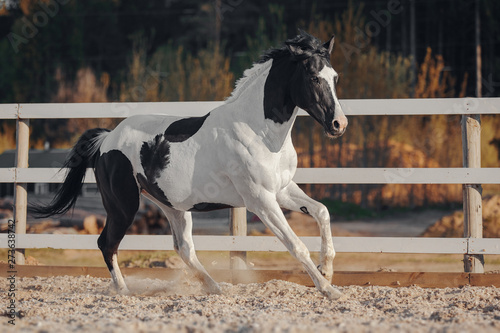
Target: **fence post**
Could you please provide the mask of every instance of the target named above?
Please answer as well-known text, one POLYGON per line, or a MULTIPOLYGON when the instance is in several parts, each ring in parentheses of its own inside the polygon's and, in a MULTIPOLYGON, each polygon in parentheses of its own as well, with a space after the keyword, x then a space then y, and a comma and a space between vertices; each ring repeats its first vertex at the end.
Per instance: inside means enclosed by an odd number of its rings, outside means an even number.
MULTIPOLYGON (((464 238, 482 238, 483 233, 482 212, 482 186, 479 184, 463 184, 463 201, 464 223, 464 238)), ((468 168, 481 168, 481 142, 480 138, 481 128, 480 115, 462 115, 462 137, 463 159, 463 167, 468 168)), ((464 272, 484 273, 484 255, 478 255, 464 254, 464 272)))
MULTIPOLYGON (((16 180, 14 190, 14 212, 15 230, 16 234, 26 234, 27 205, 27 183, 17 183, 17 171, 16 173, 16 180)), ((29 143, 29 119, 20 119, 18 116, 16 127, 16 168, 28 168, 29 143)), ((25 261, 25 249, 16 249, 15 256, 15 260, 16 264, 24 265, 25 261)))
MULTIPOLYGON (((231 208, 230 234, 234 236, 247 236, 247 230, 246 207, 240 208, 231 208)), ((230 255, 230 269, 247 269, 246 260, 246 255, 247 255, 245 251, 231 251, 229 255, 230 255)))

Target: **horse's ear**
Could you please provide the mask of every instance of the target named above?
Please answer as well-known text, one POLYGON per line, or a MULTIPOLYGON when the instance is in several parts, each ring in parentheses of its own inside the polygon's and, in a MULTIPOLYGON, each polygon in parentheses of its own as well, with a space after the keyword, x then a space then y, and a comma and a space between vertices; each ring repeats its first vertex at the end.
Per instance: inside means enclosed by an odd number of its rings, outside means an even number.
POLYGON ((324 47, 328 50, 328 54, 331 54, 332 52, 332 48, 333 50, 335 36, 333 35, 330 40, 329 42, 324 43, 324 47))

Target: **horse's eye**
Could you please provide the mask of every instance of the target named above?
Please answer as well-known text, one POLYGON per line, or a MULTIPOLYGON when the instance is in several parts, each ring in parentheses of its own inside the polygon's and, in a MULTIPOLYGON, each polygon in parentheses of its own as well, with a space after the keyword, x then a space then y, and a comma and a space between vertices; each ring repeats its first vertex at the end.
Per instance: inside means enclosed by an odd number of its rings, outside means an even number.
POLYGON ((319 84, 320 81, 318 77, 317 76, 313 76, 311 79, 313 83, 314 82, 315 84, 319 84))

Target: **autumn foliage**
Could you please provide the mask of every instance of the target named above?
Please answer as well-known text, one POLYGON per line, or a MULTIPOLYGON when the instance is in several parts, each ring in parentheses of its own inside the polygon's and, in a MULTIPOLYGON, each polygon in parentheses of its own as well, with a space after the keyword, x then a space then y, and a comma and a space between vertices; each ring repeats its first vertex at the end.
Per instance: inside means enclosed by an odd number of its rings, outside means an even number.
MULTIPOLYGON (((190 51, 181 44, 171 41, 151 51, 147 36, 140 33, 133 36, 132 49, 118 79, 83 63, 74 73, 66 73, 58 67, 53 74, 55 88, 50 98, 50 102, 141 102, 222 100, 229 96, 242 69, 250 67, 264 49, 277 45, 287 38, 287 27, 283 22, 284 6, 269 5, 272 25, 261 19, 257 22, 255 36, 246 36, 248 51, 236 60, 229 56, 231 50, 223 43, 210 42, 195 51, 190 51)), ((347 132, 341 139, 333 141, 327 140, 319 126, 311 118, 299 117, 292 135, 299 155, 299 167, 458 167, 462 166, 460 116, 437 115, 433 116, 359 116, 350 118, 347 132)), ((325 41, 335 34, 335 47, 331 61, 340 76, 337 92, 340 99, 440 98, 463 97, 469 84, 467 74, 461 80, 461 84, 446 70, 446 60, 428 48, 425 58, 417 67, 417 73, 412 72, 411 58, 377 49, 367 37, 362 44, 356 43, 356 27, 363 27, 366 21, 361 9, 351 6, 334 19, 326 19, 321 15, 313 12, 309 21, 298 22, 300 26, 325 41)), ((461 187, 452 185, 342 185, 326 186, 311 185, 304 188, 314 197, 343 200, 378 209, 397 206, 418 206, 461 202, 461 187)), ((55 123, 42 122, 32 137, 32 146, 41 148, 46 140, 58 147, 68 147, 84 129, 97 126, 113 128, 118 120, 104 119, 90 120, 72 119, 55 123)), ((492 116, 483 118, 482 140, 483 166, 498 166, 497 152, 489 142, 499 136, 500 120, 492 116)), ((0 150, 6 149, 14 144, 12 126, 4 122, 0 150)))

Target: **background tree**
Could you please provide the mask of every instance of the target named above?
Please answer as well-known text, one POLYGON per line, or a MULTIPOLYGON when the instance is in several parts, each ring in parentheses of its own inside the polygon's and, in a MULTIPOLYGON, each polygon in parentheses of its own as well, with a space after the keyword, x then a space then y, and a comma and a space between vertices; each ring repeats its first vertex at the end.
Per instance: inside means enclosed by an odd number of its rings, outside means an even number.
MULTIPOLYGON (((55 102, 171 101, 222 100, 229 95, 237 78, 256 61, 263 50, 279 45, 302 28, 324 40, 336 34, 336 43, 331 62, 340 75, 338 94, 341 99, 362 98, 442 98, 474 95, 475 86, 469 78, 474 72, 474 41, 473 0, 414 1, 411 7, 408 0, 398 2, 347 0, 305 2, 273 1, 244 1, 160 0, 141 2, 130 0, 105 0, 71 1, 54 7, 55 0, 12 0, 9 7, 0 10, 0 103, 55 102), (415 18, 413 30, 410 25, 411 17, 415 18), (47 21, 40 21, 45 14, 47 21)), ((327 142, 319 127, 310 118, 300 117, 293 133, 302 166, 326 167, 345 166, 386 167, 461 166, 458 118, 453 116, 411 117, 377 117, 351 117, 348 132, 339 140, 327 142)), ((450 187, 349 185, 307 187, 315 196, 352 201, 367 207, 382 209, 387 205, 417 205, 458 201, 457 190, 450 187)), ((498 96, 500 77, 500 23, 496 15, 500 10, 500 1, 482 0, 480 9, 483 64, 483 96, 498 96)), ((41 147, 46 140, 56 147, 66 147, 86 128, 96 126, 113 127, 117 120, 60 120, 33 120, 31 146, 41 147)), ((497 152, 491 142, 500 137, 498 116, 484 116, 482 132, 483 166, 498 166, 497 152)), ((14 147, 14 122, 4 121, 0 124, 1 150, 14 147)))

